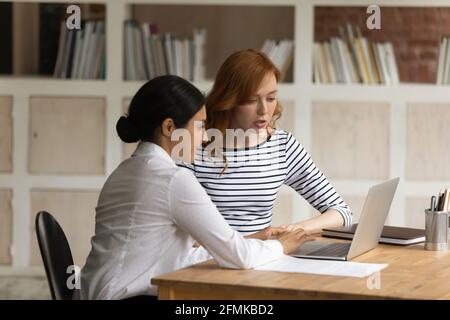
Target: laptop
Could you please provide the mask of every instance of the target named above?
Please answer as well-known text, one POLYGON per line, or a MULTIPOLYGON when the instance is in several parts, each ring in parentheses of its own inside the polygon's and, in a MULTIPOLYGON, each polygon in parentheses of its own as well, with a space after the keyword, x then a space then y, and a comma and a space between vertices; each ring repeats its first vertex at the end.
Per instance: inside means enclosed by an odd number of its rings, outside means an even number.
POLYGON ((398 177, 376 185, 371 187, 366 198, 356 230, 353 239, 350 243, 317 241, 306 242, 298 249, 289 255, 296 257, 303 258, 330 260, 340 260, 345 261, 350 260, 376 247, 378 243, 400 178, 398 177))

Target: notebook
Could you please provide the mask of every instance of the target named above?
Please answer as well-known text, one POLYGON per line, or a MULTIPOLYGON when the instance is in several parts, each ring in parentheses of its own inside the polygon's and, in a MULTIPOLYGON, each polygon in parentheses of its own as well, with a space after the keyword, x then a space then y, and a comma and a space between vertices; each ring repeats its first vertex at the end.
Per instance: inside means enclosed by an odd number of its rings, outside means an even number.
MULTIPOLYGON (((384 226, 379 242, 380 243, 400 245, 408 245, 420 243, 425 241, 425 230, 412 228, 389 226, 384 226)), ((322 236, 327 237, 348 239, 352 239, 356 229, 357 224, 352 224, 351 226, 345 227, 329 228, 323 229, 322 236)))

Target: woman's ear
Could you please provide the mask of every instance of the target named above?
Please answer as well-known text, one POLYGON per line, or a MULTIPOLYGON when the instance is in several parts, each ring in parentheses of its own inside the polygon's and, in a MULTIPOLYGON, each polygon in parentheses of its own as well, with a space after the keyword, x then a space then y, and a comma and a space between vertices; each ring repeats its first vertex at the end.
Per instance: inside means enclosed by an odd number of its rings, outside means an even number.
POLYGON ((173 132, 176 128, 174 123, 172 119, 171 118, 167 118, 162 122, 161 127, 161 134, 166 137, 170 138, 173 132))

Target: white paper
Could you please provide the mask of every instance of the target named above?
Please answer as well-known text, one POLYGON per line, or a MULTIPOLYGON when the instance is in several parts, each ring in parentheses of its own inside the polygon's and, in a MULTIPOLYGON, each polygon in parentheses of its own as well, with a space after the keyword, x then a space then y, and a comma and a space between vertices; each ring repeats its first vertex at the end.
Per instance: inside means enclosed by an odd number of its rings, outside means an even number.
POLYGON ((344 261, 321 260, 297 258, 286 255, 275 261, 256 267, 255 270, 273 271, 286 272, 305 273, 338 276, 363 277, 369 276, 375 272, 379 271, 388 266, 388 264, 382 264, 364 263, 344 261))

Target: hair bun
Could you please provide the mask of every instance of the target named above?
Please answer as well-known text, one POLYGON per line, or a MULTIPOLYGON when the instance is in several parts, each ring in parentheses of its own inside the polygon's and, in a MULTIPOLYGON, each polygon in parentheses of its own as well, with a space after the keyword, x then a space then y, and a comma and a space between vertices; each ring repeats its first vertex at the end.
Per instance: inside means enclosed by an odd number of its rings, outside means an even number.
POLYGON ((127 143, 133 143, 139 141, 140 139, 139 133, 137 129, 128 117, 122 116, 121 116, 118 121, 116 125, 116 130, 121 140, 127 143))

